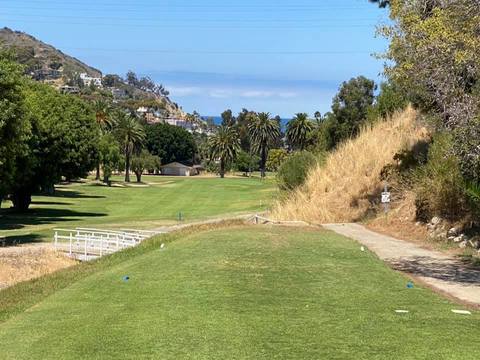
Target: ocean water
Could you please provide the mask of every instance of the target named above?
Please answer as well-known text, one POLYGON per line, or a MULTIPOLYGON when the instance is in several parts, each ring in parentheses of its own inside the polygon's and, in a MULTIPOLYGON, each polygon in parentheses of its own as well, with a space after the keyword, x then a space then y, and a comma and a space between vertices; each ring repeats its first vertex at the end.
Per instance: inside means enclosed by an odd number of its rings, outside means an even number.
MULTIPOLYGON (((213 118, 216 125, 220 125, 222 122, 222 117, 220 116, 204 116, 201 118, 206 119, 211 117, 212 118, 213 118)), ((282 130, 286 128, 286 124, 292 119, 286 119, 282 118, 281 121, 282 130)))

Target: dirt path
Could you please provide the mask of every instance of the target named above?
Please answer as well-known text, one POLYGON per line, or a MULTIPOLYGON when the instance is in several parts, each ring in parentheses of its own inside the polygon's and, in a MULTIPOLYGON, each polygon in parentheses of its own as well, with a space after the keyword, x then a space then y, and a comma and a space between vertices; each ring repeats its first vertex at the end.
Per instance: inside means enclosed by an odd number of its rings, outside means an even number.
POLYGON ((358 224, 327 224, 322 227, 356 240, 373 252, 396 270, 402 271, 415 277, 425 284, 440 292, 469 304, 480 306, 480 270, 470 268, 458 259, 436 251, 424 249, 415 244, 373 232, 358 224))

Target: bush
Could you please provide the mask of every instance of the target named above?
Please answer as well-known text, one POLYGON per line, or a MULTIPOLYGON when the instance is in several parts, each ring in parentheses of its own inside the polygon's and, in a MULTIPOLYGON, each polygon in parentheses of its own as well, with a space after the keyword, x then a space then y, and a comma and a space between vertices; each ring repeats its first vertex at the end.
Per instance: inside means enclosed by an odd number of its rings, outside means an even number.
POLYGON ((269 151, 267 159, 266 166, 268 171, 275 172, 277 171, 288 156, 287 150, 283 149, 273 149, 269 151))
POLYGON ((453 144, 452 135, 445 133, 438 133, 434 137, 428 153, 428 162, 417 170, 414 177, 415 181, 416 204, 417 208, 417 219, 425 221, 429 220, 434 216, 440 216, 452 220, 456 220, 465 215, 468 211, 466 199, 466 185, 461 173, 458 159, 452 152, 453 144))
POLYGON ((280 167, 277 176, 280 190, 291 191, 302 185, 306 180, 309 170, 317 164, 317 159, 312 153, 305 151, 297 152, 289 156, 280 167))
POLYGON ((243 151, 240 151, 237 155, 237 156, 233 164, 234 168, 238 171, 243 172, 245 176, 250 172, 257 171, 259 170, 259 165, 260 159, 258 156, 249 154, 243 151))

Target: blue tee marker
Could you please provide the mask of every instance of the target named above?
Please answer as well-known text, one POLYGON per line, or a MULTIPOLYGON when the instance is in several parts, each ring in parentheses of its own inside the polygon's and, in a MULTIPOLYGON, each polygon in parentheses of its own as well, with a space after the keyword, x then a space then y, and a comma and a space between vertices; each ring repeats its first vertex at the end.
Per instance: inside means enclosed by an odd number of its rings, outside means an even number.
POLYGON ((126 282, 129 281, 130 277, 129 276, 125 276, 121 279, 124 279, 122 280, 126 282))
POLYGON ((413 289, 414 287, 413 281, 412 283, 411 281, 407 283, 407 288, 409 289, 413 289))

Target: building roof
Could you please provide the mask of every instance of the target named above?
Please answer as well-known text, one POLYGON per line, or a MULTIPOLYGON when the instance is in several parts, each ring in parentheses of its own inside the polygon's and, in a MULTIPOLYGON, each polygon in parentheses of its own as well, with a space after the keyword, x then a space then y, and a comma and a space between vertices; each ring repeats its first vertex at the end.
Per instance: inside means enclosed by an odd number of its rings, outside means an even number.
POLYGON ((177 162, 174 162, 161 166, 161 168, 167 168, 165 167, 172 168, 186 168, 191 169, 191 167, 185 165, 177 162))

